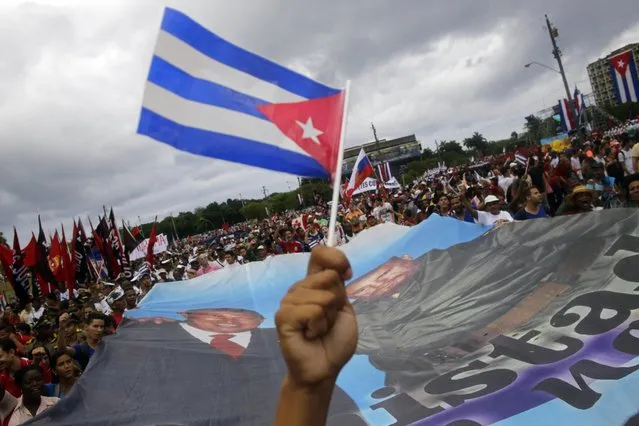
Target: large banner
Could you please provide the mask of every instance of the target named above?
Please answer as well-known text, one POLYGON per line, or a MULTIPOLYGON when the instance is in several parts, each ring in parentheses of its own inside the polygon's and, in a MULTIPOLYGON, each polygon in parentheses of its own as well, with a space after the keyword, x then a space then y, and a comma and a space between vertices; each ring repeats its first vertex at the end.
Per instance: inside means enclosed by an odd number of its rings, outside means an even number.
MULTIPOLYGON (((365 192, 377 190, 378 186, 378 181, 375 179, 370 177, 365 179, 363 183, 353 192, 353 196, 354 195, 360 194, 365 192)), ((395 178, 393 177, 383 185, 387 189, 397 189, 402 187, 395 178)))
MULTIPOLYGON (((146 257, 148 248, 149 238, 144 239, 146 240, 141 241, 138 245, 130 254, 130 260, 132 261, 146 257)), ((169 243, 166 234, 157 234, 157 240, 153 247, 154 254, 162 253, 168 250, 169 243)))
MULTIPOLYGON (((335 425, 620 425, 637 412, 636 395, 639 380, 639 210, 617 209, 581 215, 506 224, 495 230, 435 215, 413 229, 387 224, 363 232, 343 248, 352 263, 355 278, 346 285, 357 314, 359 338, 356 354, 339 375, 327 423, 335 425)), ((279 351, 273 316, 290 284, 304 276, 308 255, 292 254, 217 272, 182 283, 157 284, 136 310, 129 312, 116 337, 106 338, 72 392, 32 424, 107 425, 187 424, 192 425, 272 425, 281 382, 286 370, 279 351), (236 351, 224 349, 219 340, 234 341, 236 351)))

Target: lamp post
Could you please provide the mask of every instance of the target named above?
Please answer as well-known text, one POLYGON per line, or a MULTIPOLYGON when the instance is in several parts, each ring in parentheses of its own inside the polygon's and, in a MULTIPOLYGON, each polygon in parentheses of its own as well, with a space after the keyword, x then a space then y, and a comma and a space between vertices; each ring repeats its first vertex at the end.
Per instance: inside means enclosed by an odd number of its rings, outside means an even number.
POLYGON ((528 68, 532 65, 537 65, 550 70, 559 74, 561 74, 561 72, 560 71, 556 69, 539 62, 535 61, 523 65, 527 68, 528 68))
POLYGON ((578 115, 577 111, 575 107, 574 100, 571 95, 568 83, 561 58, 561 52, 557 45, 556 38, 558 35, 558 30, 552 26, 547 15, 545 15, 546 22, 553 49, 552 53, 556 60, 559 68, 559 72, 562 78, 568 101, 574 117, 577 119, 578 115))

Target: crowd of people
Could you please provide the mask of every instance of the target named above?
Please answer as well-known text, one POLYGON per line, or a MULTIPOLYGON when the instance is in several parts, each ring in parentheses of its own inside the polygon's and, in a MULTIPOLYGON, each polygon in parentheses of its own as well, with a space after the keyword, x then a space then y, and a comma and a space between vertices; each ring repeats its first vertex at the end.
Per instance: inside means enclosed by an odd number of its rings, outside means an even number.
MULTIPOLYGON (((165 252, 157 255, 152 263, 142 259, 133 263, 134 275, 127 279, 124 273, 112 279, 94 280, 71 291, 63 283, 45 296, 35 297, 26 305, 10 304, 4 310, 0 323, 0 415, 5 424, 17 425, 40 413, 68 394, 88 364, 103 337, 116 333, 126 311, 134 308, 156 283, 182 281, 282 254, 308 252, 327 244, 330 204, 318 199, 316 205, 297 211, 288 211, 260 221, 249 221, 176 242, 165 252)), ((361 232, 382 223, 393 223, 406 226, 416 225, 435 214, 463 221, 489 225, 622 207, 639 207, 639 145, 633 135, 623 133, 615 136, 591 137, 581 143, 575 141, 565 152, 552 152, 543 146, 519 150, 510 155, 484 159, 480 164, 470 164, 429 173, 406 187, 391 191, 381 190, 366 192, 341 202, 335 231, 338 245, 345 244, 361 232)))

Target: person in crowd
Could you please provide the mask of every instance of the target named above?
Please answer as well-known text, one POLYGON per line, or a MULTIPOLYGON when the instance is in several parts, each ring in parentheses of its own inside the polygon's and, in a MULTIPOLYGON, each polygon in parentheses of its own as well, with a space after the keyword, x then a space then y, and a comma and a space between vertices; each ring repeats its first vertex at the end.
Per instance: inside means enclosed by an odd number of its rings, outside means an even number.
POLYGON ((197 261, 200 267, 197 269, 196 276, 201 276, 215 271, 221 269, 213 264, 209 262, 208 258, 206 254, 201 254, 197 256, 197 261))
POLYGON ((639 173, 635 173, 627 178, 625 183, 626 189, 627 199, 624 207, 630 207, 639 208, 639 173))
POLYGON ((591 212, 593 209, 593 203, 596 198, 596 194, 595 191, 589 189, 584 185, 578 185, 573 188, 571 193, 567 196, 564 203, 559 208, 556 213, 556 216, 569 215, 591 212))
POLYGON ((125 293, 123 289, 119 285, 106 297, 112 310, 111 315, 113 317, 116 324, 116 327, 119 326, 122 321, 127 304, 125 293))
POLYGON ((51 356, 51 366, 53 370, 54 378, 54 383, 47 387, 47 396, 62 398, 68 394, 77 381, 77 372, 75 366, 74 367, 75 362, 72 356, 67 351, 56 351, 51 356))
POLYGON ((293 232, 291 228, 284 230, 284 239, 279 241, 278 244, 281 248, 284 253, 298 253, 303 252, 303 247, 299 242, 294 240, 293 236, 293 232))
POLYGON ((451 214, 450 216, 459 220, 471 223, 474 223, 474 219, 472 215, 469 211, 465 209, 460 197, 461 196, 455 196, 450 199, 451 209, 451 214))
POLYGON ((45 390, 45 384, 42 371, 38 365, 27 365, 15 373, 15 380, 20 389, 22 395, 18 398, 14 409, 9 418, 8 426, 16 426, 21 425, 56 404, 60 399, 56 397, 50 397, 44 396, 45 390))
POLYGON ((50 384, 53 378, 53 374, 50 365, 50 353, 46 346, 36 346, 31 350, 30 355, 31 363, 39 366, 43 372, 45 383, 50 384))
POLYGON ((0 386, 16 398, 20 397, 22 393, 20 388, 15 381, 15 373, 25 366, 29 365, 30 361, 24 358, 18 356, 16 345, 12 340, 6 339, 0 339, 0 386))
POLYGON ((636 173, 639 173, 639 143, 638 143, 635 138, 635 142, 631 150, 631 154, 633 169, 636 173))
POLYGON ((377 198, 375 202, 375 207, 372 213, 376 220, 380 223, 387 223, 385 222, 395 223, 395 217, 397 216, 397 212, 394 211, 392 206, 389 202, 381 200, 383 198, 377 198))
POLYGON ((239 263, 234 251, 232 250, 228 250, 225 255, 224 267, 227 268, 234 268, 240 266, 240 263, 239 263))
POLYGON ((632 157, 632 152, 633 142, 631 138, 626 138, 623 144, 623 146, 619 151, 617 155, 619 163, 622 167, 623 170, 626 177, 631 175, 635 173, 636 171, 639 172, 639 170, 635 170, 634 167, 632 157))
POLYGON ((56 326, 55 322, 48 317, 44 316, 36 323, 34 328, 35 336, 28 344, 24 350, 29 353, 37 346, 46 346, 48 352, 51 353, 57 348, 57 335, 54 330, 55 330, 56 326))
POLYGON ((85 321, 85 330, 86 342, 74 345, 70 348, 70 353, 78 362, 83 370, 85 370, 91 357, 92 357, 104 334, 105 330, 106 316, 101 313, 95 312, 88 315, 85 321))
POLYGON ((35 310, 32 302, 28 303, 27 303, 21 311, 19 315, 20 319, 21 322, 26 324, 29 325, 33 325, 35 322, 35 310))
POLYGON ((494 225, 500 225, 506 222, 512 222, 513 219, 509 212, 501 209, 500 202, 498 198, 492 195, 488 195, 484 200, 484 206, 487 211, 478 210, 473 208, 467 198, 463 196, 462 201, 465 207, 479 224, 491 226, 494 225))
POLYGON ((371 228, 377 225, 378 223, 377 219, 376 218, 374 215, 370 214, 366 219, 365 224, 365 228, 371 228))
POLYGON ((323 240, 325 236, 324 233, 320 232, 318 223, 315 223, 310 226, 307 237, 307 243, 310 250, 312 250, 319 245, 323 244, 323 240))
POLYGON ((531 186, 524 190, 525 203, 522 209, 517 212, 514 216, 514 220, 520 221, 548 217, 548 214, 542 204, 543 196, 537 187, 531 186))

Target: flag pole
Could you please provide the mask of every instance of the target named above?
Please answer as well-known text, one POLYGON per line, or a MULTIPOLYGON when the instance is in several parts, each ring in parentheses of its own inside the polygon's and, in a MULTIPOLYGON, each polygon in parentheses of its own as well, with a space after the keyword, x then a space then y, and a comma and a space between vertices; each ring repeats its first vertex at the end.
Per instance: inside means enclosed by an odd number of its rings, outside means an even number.
POLYGON ((342 173, 342 168, 344 153, 344 142, 346 131, 350 90, 350 80, 347 80, 345 85, 344 94, 344 103, 342 121, 338 151, 337 163, 336 165, 333 186, 332 202, 329 222, 328 241, 328 247, 335 247, 335 229, 339 199, 342 173))

